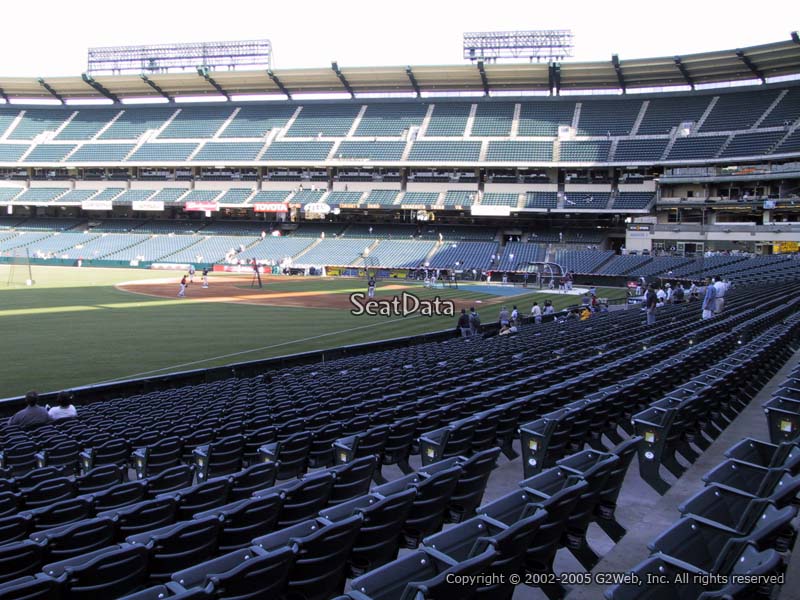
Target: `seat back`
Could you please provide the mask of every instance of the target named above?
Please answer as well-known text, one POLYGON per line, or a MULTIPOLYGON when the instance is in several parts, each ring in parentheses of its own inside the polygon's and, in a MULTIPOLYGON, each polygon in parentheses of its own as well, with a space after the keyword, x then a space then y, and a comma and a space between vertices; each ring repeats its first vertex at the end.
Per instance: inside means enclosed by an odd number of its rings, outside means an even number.
POLYGON ((156 475, 147 478, 147 495, 152 498, 162 494, 173 492, 192 485, 195 470, 193 466, 180 465, 167 469, 156 475))
POLYGON ((495 465, 500 452, 500 448, 490 448, 475 454, 467 460, 460 463, 462 473, 450 500, 448 508, 448 521, 459 522, 474 515, 476 509, 481 503, 488 480, 495 465))
POLYGON ((326 506, 333 489, 335 479, 333 473, 324 471, 305 477, 304 479, 281 485, 273 489, 282 489, 285 495, 281 512, 277 525, 279 529, 293 525, 315 516, 326 506))
POLYGON ((349 559, 350 572, 353 576, 357 576, 389 562, 396 557, 402 542, 402 532, 403 526, 412 508, 417 489, 410 488, 384 498, 373 504, 356 510, 363 520, 349 559))
POLYGON ((178 520, 190 519, 196 513, 205 511, 223 505, 227 502, 230 482, 227 478, 217 478, 179 491, 172 494, 176 497, 178 504, 178 520))
POLYGON ((440 471, 418 483, 414 484, 417 492, 410 515, 405 524, 403 530, 406 546, 415 549, 423 537, 438 530, 443 523, 446 511, 451 497, 458 483, 462 470, 459 465, 440 471))
MULTIPOLYGON (((117 597, 134 590, 143 584, 147 578, 147 549, 140 547, 126 546, 113 548, 95 555, 85 562, 71 564, 66 570, 66 583, 68 591, 65 600, 100 600, 117 597)), ((52 565, 45 565, 45 572, 49 571, 52 565)))
POLYGON ((136 546, 146 546, 149 551, 149 568, 151 579, 155 581, 166 581, 172 573, 208 559, 216 552, 218 535, 221 528, 221 522, 213 516, 202 519, 194 519, 156 530, 128 537, 126 541, 136 546))
POLYGON ((99 512, 111 510, 136 503, 146 499, 147 484, 143 481, 133 481, 120 484, 101 492, 91 495, 93 507, 95 512, 99 512))
POLYGON ((286 587, 290 570, 295 560, 295 554, 291 548, 285 547, 268 552, 254 554, 251 548, 231 553, 176 573, 171 578, 184 587, 212 587, 215 598, 230 598, 238 600, 256 600, 270 598, 281 598, 286 587))
POLYGON ((377 455, 370 454, 357 459, 351 462, 329 469, 334 475, 334 484, 328 502, 331 505, 339 504, 353 498, 367 493, 378 461, 377 455))
POLYGON ((218 440, 209 445, 209 450, 207 476, 211 478, 223 475, 231 474, 241 469, 244 446, 244 436, 240 435, 232 435, 218 440))
POLYGON ((17 514, 0 519, 0 545, 13 542, 19 541, 27 538, 33 526, 33 520, 30 514, 17 514))
POLYGON ((90 517, 93 513, 92 504, 89 497, 78 497, 57 502, 41 508, 28 512, 31 517, 33 530, 43 530, 64 525, 82 520, 90 517))
POLYGON ((242 499, 249 498, 257 490, 266 488, 274 485, 276 479, 277 469, 277 465, 273 463, 256 463, 245 469, 228 477, 231 484, 229 491, 229 501, 231 502, 242 499))
POLYGON ((131 505, 99 513, 97 517, 107 517, 112 518, 116 521, 119 541, 123 540, 130 536, 138 534, 175 523, 177 513, 177 501, 174 497, 166 496, 161 498, 142 501, 131 505))
POLYGON ((41 567, 44 561, 45 553, 45 547, 30 540, 25 540, 0 546, 0 583, 12 580, 22 576, 37 572, 41 567))
POLYGON ((116 536, 116 529, 114 521, 109 518, 93 518, 56 528, 37 532, 30 536, 32 540, 46 546, 46 561, 54 562, 94 551, 112 545, 116 536))
POLYGON ((304 537, 292 539, 297 546, 297 556, 290 573, 288 590, 290 594, 295 593, 304 598, 329 598, 342 592, 346 578, 346 562, 359 531, 361 519, 358 515, 323 527, 317 531, 304 537))
POLYGON ((10 581, 4 584, 0 584, 0 598, 11 600, 13 599, 36 600, 62 600, 61 589, 58 581, 49 577, 40 575, 36 577, 27 576, 10 581))
POLYGON ((194 518, 204 518, 208 516, 215 516, 220 519, 222 526, 219 536, 219 552, 228 552, 249 546, 252 539, 265 535, 275 530, 283 503, 283 496, 278 493, 269 493, 261 496, 245 499, 196 514, 194 518))
POLYGON ((124 468, 115 464, 103 464, 95 467, 81 476, 77 477, 75 481, 77 486, 78 494, 88 494, 104 490, 122 482, 124 468))

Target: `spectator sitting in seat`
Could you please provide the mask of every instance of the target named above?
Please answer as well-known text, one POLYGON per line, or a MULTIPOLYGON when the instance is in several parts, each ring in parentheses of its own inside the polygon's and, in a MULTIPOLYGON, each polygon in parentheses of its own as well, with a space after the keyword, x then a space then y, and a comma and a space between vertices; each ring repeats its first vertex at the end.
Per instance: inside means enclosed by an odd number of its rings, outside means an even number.
POLYGON ((50 408, 48 412, 49 416, 53 420, 75 417, 77 416, 77 411, 75 407, 72 403, 72 394, 67 392, 60 392, 56 400, 57 405, 50 408))
POLYGON ((10 418, 8 422, 8 426, 16 426, 25 428, 38 426, 50 422, 50 417, 46 409, 38 405, 38 393, 35 391, 30 391, 25 395, 26 407, 19 411, 10 418))

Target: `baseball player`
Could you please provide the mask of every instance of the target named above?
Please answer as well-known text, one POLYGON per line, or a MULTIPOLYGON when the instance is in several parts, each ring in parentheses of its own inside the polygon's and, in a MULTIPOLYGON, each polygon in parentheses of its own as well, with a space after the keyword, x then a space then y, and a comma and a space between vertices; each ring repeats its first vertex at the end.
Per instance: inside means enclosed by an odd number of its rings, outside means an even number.
POLYGON ((203 288, 207 288, 209 287, 208 282, 208 274, 209 268, 205 267, 202 272, 202 286, 203 288))
POLYGON ((187 284, 187 275, 183 275, 183 276, 180 282, 180 288, 178 293, 178 297, 185 297, 185 293, 187 284))

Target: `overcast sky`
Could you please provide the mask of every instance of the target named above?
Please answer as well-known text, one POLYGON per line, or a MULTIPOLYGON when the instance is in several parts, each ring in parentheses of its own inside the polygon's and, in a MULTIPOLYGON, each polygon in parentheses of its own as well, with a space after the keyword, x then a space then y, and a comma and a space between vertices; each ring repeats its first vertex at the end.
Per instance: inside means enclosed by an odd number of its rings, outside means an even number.
POLYGON ((3 34, 0 38, 0 77, 78 75, 86 70, 86 55, 88 47, 224 40, 270 39, 273 45, 275 68, 328 67, 334 59, 342 66, 462 64, 462 32, 552 29, 571 29, 575 36, 575 61, 608 60, 613 52, 626 59, 683 54, 742 47, 789 39, 791 31, 800 28, 800 9, 796 0, 770 0, 762 4, 764 10, 730 1, 691 0, 591 2, 587 1, 447 0, 331 0, 322 2, 225 0, 220 2, 176 0, 90 0, 23 2, 6 0, 2 8, 3 34))

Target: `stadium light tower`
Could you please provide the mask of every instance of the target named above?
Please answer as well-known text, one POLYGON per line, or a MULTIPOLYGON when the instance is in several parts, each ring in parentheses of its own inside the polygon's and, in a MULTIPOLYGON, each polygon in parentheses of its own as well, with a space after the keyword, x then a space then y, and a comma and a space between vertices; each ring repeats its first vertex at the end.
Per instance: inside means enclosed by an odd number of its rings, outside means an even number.
POLYGON ((472 61, 495 62, 499 59, 526 59, 539 62, 559 61, 572 56, 574 45, 573 41, 574 37, 571 30, 537 30, 535 31, 486 32, 472 32, 463 34, 463 46, 464 58, 472 61))
POLYGON ((241 67, 253 68, 260 67, 272 69, 272 46, 268 39, 257 40, 188 43, 90 48, 88 52, 88 64, 87 73, 92 74, 109 74, 134 73, 149 74, 202 68, 210 70, 226 68, 232 70, 241 67))

